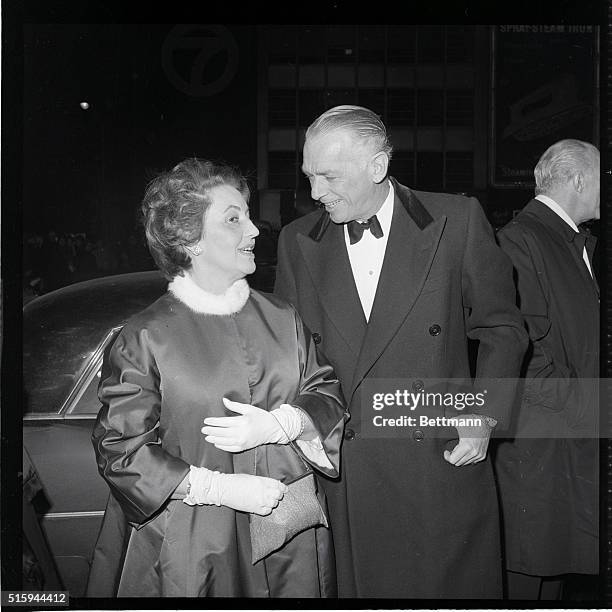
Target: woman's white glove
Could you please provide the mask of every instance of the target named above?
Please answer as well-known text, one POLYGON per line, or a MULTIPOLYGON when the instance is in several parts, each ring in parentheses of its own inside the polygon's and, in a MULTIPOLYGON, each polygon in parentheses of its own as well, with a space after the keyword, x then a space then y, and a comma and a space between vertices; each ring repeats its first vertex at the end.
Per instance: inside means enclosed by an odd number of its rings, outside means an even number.
POLYGON ((226 506, 235 510, 264 515, 270 514, 273 508, 277 506, 287 490, 287 486, 278 480, 266 477, 244 474, 225 474, 202 467, 191 466, 189 477, 189 493, 182 501, 189 505, 209 505, 226 506))
POLYGON ((286 444, 299 436, 303 429, 303 421, 299 410, 287 404, 283 404, 270 412, 249 404, 232 401, 224 397, 223 402, 226 408, 241 415, 233 417, 209 417, 204 420, 205 426, 200 430, 205 436, 205 440, 213 444, 218 448, 230 452, 239 452, 269 443, 286 444))

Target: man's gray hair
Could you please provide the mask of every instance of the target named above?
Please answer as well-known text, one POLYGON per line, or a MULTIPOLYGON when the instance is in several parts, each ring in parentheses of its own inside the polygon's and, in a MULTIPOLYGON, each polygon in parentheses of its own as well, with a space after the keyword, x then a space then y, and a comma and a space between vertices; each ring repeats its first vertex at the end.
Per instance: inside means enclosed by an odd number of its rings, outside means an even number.
POLYGON ((357 139, 370 146, 377 152, 385 152, 391 158, 393 148, 388 138, 386 128, 380 117, 372 111, 364 107, 349 105, 342 105, 331 108, 318 117, 308 128, 305 135, 306 139, 317 134, 325 134, 338 129, 344 129, 350 131, 357 139))
POLYGON ((536 186, 535 191, 536 195, 546 193, 566 183, 578 172, 598 174, 598 168, 594 166, 595 160, 599 158, 599 150, 593 145, 583 141, 572 139, 566 139, 557 142, 549 147, 540 158, 534 170, 536 186))

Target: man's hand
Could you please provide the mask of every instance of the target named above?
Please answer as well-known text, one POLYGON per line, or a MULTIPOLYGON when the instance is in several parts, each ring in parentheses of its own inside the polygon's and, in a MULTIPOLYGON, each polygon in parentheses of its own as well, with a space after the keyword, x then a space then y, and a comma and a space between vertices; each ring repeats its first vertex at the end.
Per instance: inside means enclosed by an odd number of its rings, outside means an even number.
POLYGON ((493 427, 489 426, 482 415, 473 415, 461 415, 461 420, 471 419, 475 421, 480 421, 480 425, 472 426, 462 425, 456 426, 459 436, 459 441, 452 451, 444 450, 444 459, 450 463, 458 467, 473 464, 481 461, 485 459, 493 427))

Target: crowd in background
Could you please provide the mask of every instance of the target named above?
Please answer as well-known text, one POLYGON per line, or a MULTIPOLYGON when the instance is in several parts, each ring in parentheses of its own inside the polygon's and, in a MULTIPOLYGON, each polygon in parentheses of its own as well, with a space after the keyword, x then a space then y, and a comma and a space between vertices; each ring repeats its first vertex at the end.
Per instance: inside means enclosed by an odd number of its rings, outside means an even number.
POLYGON ((23 249, 23 298, 24 304, 35 297, 73 283, 97 277, 142 270, 154 269, 154 263, 144 243, 143 237, 135 232, 129 234, 125 240, 110 241, 89 236, 85 233, 60 233, 50 229, 44 236, 38 233, 28 233, 24 236, 23 249))
MULTIPOLYGON (((50 229, 46 234, 28 232, 24 235, 23 248, 22 284, 24 305, 35 297, 74 283, 98 277, 131 272, 157 269, 146 245, 142 231, 135 230, 129 233, 125 239, 106 240, 88 235, 84 232, 72 233, 63 233, 50 229)), ((256 242, 255 254, 258 268, 250 280, 253 287, 271 292, 274 280, 274 268, 276 261, 276 249, 277 233, 267 221, 254 220, 261 233, 256 242)))

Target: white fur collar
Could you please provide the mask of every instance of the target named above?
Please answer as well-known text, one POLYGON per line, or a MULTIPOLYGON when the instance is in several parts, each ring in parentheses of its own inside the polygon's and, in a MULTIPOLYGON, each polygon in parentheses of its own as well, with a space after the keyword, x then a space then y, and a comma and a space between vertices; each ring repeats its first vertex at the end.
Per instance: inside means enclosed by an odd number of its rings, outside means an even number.
POLYGON ((168 289, 175 297, 186 305, 192 310, 198 313, 216 315, 228 315, 233 314, 241 310, 248 300, 250 293, 249 285, 245 279, 240 279, 234 283, 222 294, 212 294, 200 288, 188 275, 183 276, 176 276, 169 284, 168 289))

